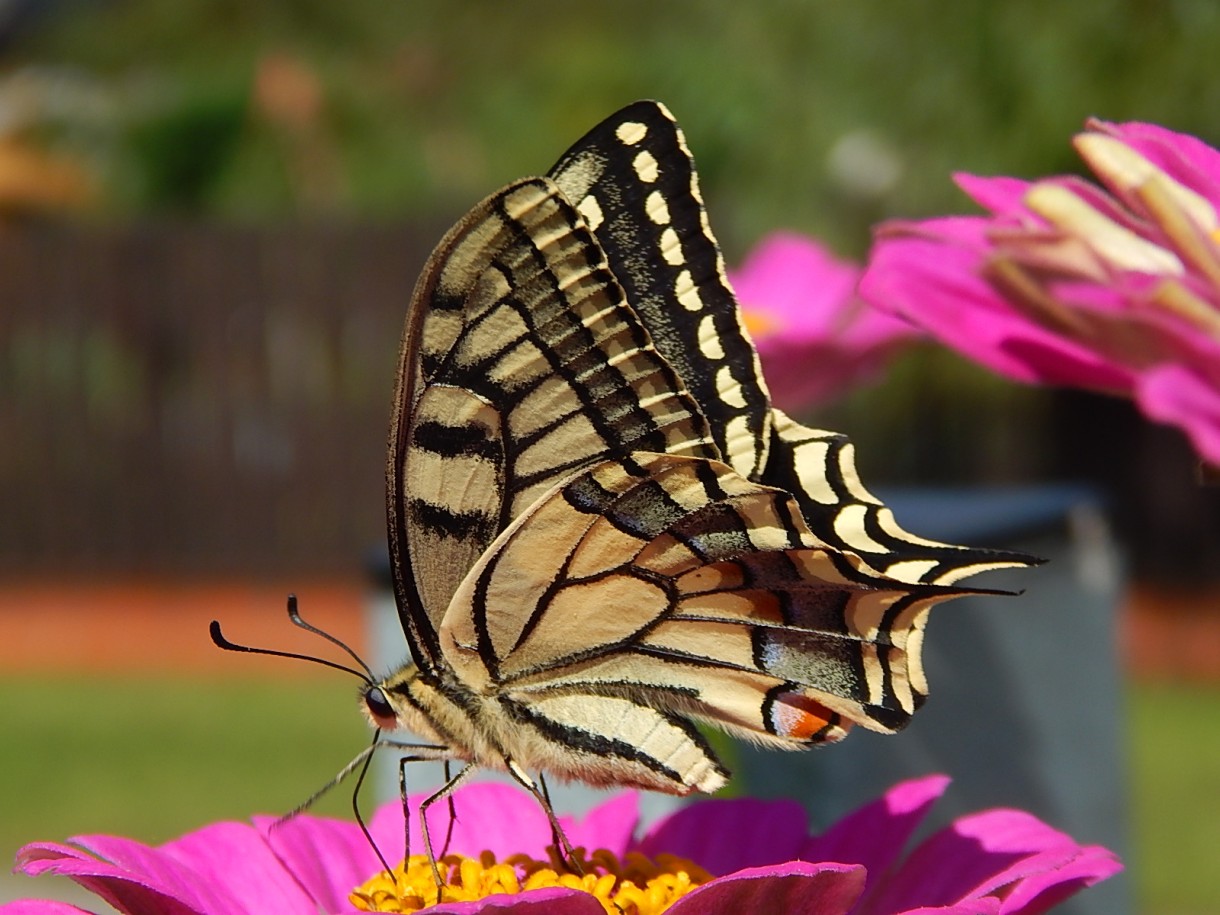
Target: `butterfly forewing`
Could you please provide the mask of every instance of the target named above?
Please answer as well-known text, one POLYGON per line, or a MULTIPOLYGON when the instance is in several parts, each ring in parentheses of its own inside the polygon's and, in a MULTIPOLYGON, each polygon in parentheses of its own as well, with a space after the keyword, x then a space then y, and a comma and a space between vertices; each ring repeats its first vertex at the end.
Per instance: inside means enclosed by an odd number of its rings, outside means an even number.
POLYGON ((500 531, 557 480, 591 461, 640 448, 696 456, 716 456, 703 417, 671 368, 657 355, 582 218, 549 181, 536 178, 511 185, 478 205, 438 248, 417 287, 404 336, 388 467, 388 510, 392 552, 407 629, 428 658, 435 658, 435 630, 462 578, 500 531))
POLYGON ((765 465, 769 436, 769 400, 753 345, 747 336, 701 196, 693 159, 682 133, 669 111, 658 102, 642 101, 626 107, 597 126, 566 152, 548 174, 584 215, 605 250, 611 267, 663 356, 679 374, 707 416, 724 459, 745 476, 755 478, 765 465))
POLYGON ((659 350, 694 394, 726 461, 750 479, 790 490, 820 542, 863 554, 876 567, 901 580, 948 583, 988 569, 1030 564, 1029 557, 960 547, 919 538, 900 528, 887 507, 863 488, 854 469, 851 447, 845 436, 805 428, 771 407, 754 344, 749 337, 700 193, 693 160, 682 133, 669 111, 658 102, 640 101, 606 119, 570 148, 549 174, 586 215, 632 303, 659 350))

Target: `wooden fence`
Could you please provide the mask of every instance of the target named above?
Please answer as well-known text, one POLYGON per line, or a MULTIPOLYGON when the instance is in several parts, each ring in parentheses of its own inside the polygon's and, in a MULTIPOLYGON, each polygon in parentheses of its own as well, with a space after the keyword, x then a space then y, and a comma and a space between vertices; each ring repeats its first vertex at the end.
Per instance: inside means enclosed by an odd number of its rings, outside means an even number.
POLYGON ((123 229, 33 228, 0 236, 0 573, 62 573, 116 569, 265 572, 351 568, 383 538, 382 467, 398 336, 412 284, 435 235, 401 227, 298 227, 266 229, 165 225, 123 229))

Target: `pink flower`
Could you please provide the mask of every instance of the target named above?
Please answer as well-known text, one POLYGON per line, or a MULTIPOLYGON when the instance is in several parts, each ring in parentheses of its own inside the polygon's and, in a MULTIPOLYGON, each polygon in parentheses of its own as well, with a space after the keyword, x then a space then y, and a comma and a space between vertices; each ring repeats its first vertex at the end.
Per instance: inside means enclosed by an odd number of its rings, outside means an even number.
MULTIPOLYGON (((628 853, 677 855, 698 863, 715 877, 677 900, 669 910, 674 915, 749 911, 868 915, 922 912, 1031 915, 1122 869, 1114 855, 1099 846, 1084 847, 1027 814, 1011 810, 993 810, 961 818, 902 857, 904 845, 949 781, 936 775, 901 784, 812 839, 801 806, 790 801, 710 800, 687 807, 654 826, 642 840, 635 842, 636 796, 626 792, 604 803, 579 822, 564 821, 573 845, 607 848, 621 858, 628 853)), ((253 825, 220 822, 155 848, 117 837, 88 836, 61 843, 34 843, 19 851, 16 869, 30 875, 54 873, 67 875, 125 913, 351 912, 350 891, 380 868, 355 824, 304 815, 274 830, 271 818, 256 818, 253 825)), ((540 855, 551 838, 544 814, 523 791, 497 784, 478 784, 459 791, 451 850, 474 856, 488 849, 501 860, 518 851, 540 855)), ((601 915, 602 903, 584 891, 557 887, 441 905, 430 911, 454 913, 535 912, 601 915)), ((401 808, 393 802, 377 812, 370 829, 387 857, 401 856, 401 808)), ((83 910, 59 903, 25 900, 0 907, 4 915, 78 915, 83 910)), ((432 836, 444 836, 448 813, 437 804, 432 836)))
POLYGON ((851 385, 875 375, 917 333, 911 325, 864 305, 854 292, 861 268, 836 258, 811 239, 792 233, 776 232, 763 239, 729 277, 743 306, 746 323, 759 349, 765 375, 778 405, 788 411, 827 401, 851 385))
POLYGON ((1022 381, 1072 385, 1131 397, 1149 418, 1182 428, 1206 462, 1220 463, 1220 152, 1189 136, 1142 123, 1111 124, 1093 120, 1074 144, 1105 188, 1068 176, 1036 181, 957 175, 958 185, 993 215, 892 223, 882 226, 859 291, 867 301, 908 319, 967 356, 1000 373, 1022 381))

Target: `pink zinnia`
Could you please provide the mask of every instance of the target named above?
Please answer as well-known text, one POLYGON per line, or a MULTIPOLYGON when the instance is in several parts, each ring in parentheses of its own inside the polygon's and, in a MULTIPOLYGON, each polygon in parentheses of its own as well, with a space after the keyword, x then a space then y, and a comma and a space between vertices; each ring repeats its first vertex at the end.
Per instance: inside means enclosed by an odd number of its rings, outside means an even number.
POLYGON ((777 232, 765 237, 730 276, 748 326, 759 351, 765 376, 776 404, 789 412, 828 401, 852 385, 874 377, 918 332, 909 324, 867 306, 856 295, 856 286, 861 270, 856 264, 838 259, 813 240, 793 233, 777 232))
POLYGON ((1193 137, 1143 123, 1112 124, 1093 120, 1074 144, 1106 189, 1070 176, 1036 181, 957 175, 958 184, 993 215, 890 223, 881 227, 860 290, 865 300, 910 320, 965 355, 1002 374, 1023 381, 1071 385, 1131 397, 1149 418, 1182 428, 1205 461, 1220 463, 1220 153, 1193 137))
MULTIPOLYGON (((1031 915, 1122 869, 1114 855, 1099 846, 1084 847, 1021 811, 993 810, 961 818, 901 857, 907 841, 949 781, 935 775, 903 783, 811 839, 802 807, 791 801, 709 800, 685 808, 654 826, 642 840, 635 840, 636 796, 627 792, 607 801, 578 822, 564 820, 572 844, 610 852, 591 856, 606 887, 595 895, 560 884, 503 896, 507 884, 524 882, 511 873, 490 884, 497 894, 473 901, 444 903, 429 911, 452 913, 537 912, 600 915, 615 897, 626 911, 674 913, 800 912, 810 915, 874 915, 921 912, 1031 915), (640 891, 606 877, 629 867, 662 872, 662 879, 640 891)), ((125 913, 353 912, 352 892, 380 868, 355 824, 303 815, 276 828, 271 818, 256 818, 253 825, 219 822, 156 848, 113 836, 80 836, 67 843, 33 843, 19 851, 16 868, 25 874, 65 874, 125 913)), ((456 794, 458 812, 450 851, 470 856, 452 868, 469 885, 498 868, 522 870, 521 853, 543 856, 551 837, 545 816, 532 799, 513 787, 479 783, 456 794)), ((370 827, 383 853, 402 856, 402 807, 392 802, 379 810, 370 827)), ((79 915, 84 910, 65 904, 25 899, 0 907, 4 915, 79 915)), ((447 812, 441 803, 430 811, 431 834, 439 841, 446 833, 447 812)), ((362 889, 367 899, 390 882, 383 874, 362 889)))

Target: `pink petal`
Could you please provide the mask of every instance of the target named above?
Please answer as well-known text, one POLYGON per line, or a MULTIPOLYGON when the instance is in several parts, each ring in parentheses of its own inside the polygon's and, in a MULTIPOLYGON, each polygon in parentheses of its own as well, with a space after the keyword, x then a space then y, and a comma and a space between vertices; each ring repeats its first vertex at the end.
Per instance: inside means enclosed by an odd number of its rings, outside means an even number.
POLYGON ((767 236, 755 246, 741 266, 730 274, 730 280, 744 309, 775 318, 780 335, 801 338, 817 337, 839 329, 844 305, 852 299, 860 270, 858 266, 836 258, 814 240, 789 232, 776 232, 767 236))
POLYGON ((863 890, 865 875, 862 868, 837 864, 810 864, 803 862, 793 862, 778 866, 746 869, 704 885, 676 902, 668 911, 674 915, 700 915, 704 913, 783 913, 787 915, 844 915, 850 911, 863 890))
POLYGON ((1024 203, 1024 199, 1031 186, 1031 182, 1009 177, 979 176, 967 173, 954 173, 952 177, 955 183, 978 204, 996 215, 1016 217, 1022 222, 1030 222, 1030 215, 1024 203))
POLYGON ((71 904, 50 900, 28 899, 19 899, 0 905, 0 914, 5 915, 91 915, 93 914, 71 904))
MULTIPOLYGON (((335 819, 307 816, 299 816, 278 825, 278 818, 254 817, 254 823, 287 872, 294 875, 319 908, 327 912, 345 910, 350 891, 381 869, 365 837, 354 823, 335 819)), ((393 859, 390 864, 397 864, 399 859, 393 859)))
POLYGON ((639 844, 638 850, 649 856, 667 852, 695 862, 714 875, 728 874, 743 868, 774 864, 796 858, 807 836, 807 816, 800 804, 790 801, 764 801, 742 798, 727 800, 712 799, 682 808, 655 826, 639 844))
MULTIPOLYGON (((541 857, 552 842, 550 825, 540 804, 522 788, 495 782, 476 782, 465 786, 453 797, 456 814, 449 851, 475 857, 486 849, 500 858, 519 852, 541 857)), ((403 822, 400 801, 392 801, 379 808, 370 822, 370 829, 379 848, 392 864, 403 859, 403 822)), ((428 808, 428 824, 434 852, 439 858, 450 826, 449 804, 442 799, 428 808)), ((420 834, 419 805, 428 795, 421 794, 410 797, 411 854, 424 854, 424 845, 420 834)))
POLYGON ((631 846, 639 818, 639 807, 638 794, 633 791, 623 791, 615 794, 606 801, 589 811, 581 820, 573 821, 566 817, 561 818, 567 837, 574 847, 583 847, 590 851, 605 848, 620 856, 631 846))
POLYGON ((985 897, 952 905, 921 907, 903 910, 899 915, 1000 915, 1002 910, 1000 900, 993 897, 985 897))
POLYGON ((881 228, 859 288, 862 297, 876 307, 900 315, 973 360, 1002 375, 1024 382, 1053 382, 1109 391, 1129 388, 1130 374, 1097 353, 1039 326, 1003 299, 981 275, 983 232, 987 220, 980 218, 954 218, 915 223, 895 223, 881 228))
POLYGON ((1209 463, 1220 465, 1220 391, 1184 365, 1165 364, 1143 372, 1137 381, 1135 398, 1142 411, 1153 420, 1183 428, 1197 452, 1209 463))
MULTIPOLYGON (((797 412, 815 404, 826 403, 851 386, 869 381, 880 374, 917 331, 908 324, 907 329, 890 342, 855 346, 850 340, 806 343, 774 339, 761 348, 760 357, 764 375, 776 406, 788 412, 797 412)), ((893 323, 900 323, 898 319, 890 318, 893 323)))
POLYGON ((595 897, 583 891, 555 887, 535 890, 515 895, 495 895, 476 902, 443 904, 426 910, 429 915, 493 915, 499 913, 546 915, 604 915, 605 911, 595 897))
POLYGON ((56 843, 35 843, 24 847, 18 853, 14 869, 30 876, 53 874, 65 876, 94 893, 122 912, 215 913, 243 911, 237 900, 227 897, 222 889, 210 886, 198 875, 157 850, 131 840, 105 836, 85 836, 71 839, 86 849, 92 847, 113 860, 99 860, 82 849, 56 843))
POLYGON ((1220 152, 1194 136, 1169 130, 1154 124, 1138 122, 1116 124, 1092 120, 1090 128, 1113 136, 1130 146, 1170 176, 1208 199, 1214 204, 1220 204, 1220 152))
POLYGON ((251 901, 255 910, 262 910, 269 906, 285 911, 310 910, 315 908, 314 900, 270 848, 259 830, 249 824, 226 822, 208 826, 161 846, 160 851, 187 866, 215 886, 223 886, 228 893, 239 899, 251 901))
POLYGON ((907 322, 865 305, 854 292, 860 269, 856 264, 838 259, 812 239, 789 232, 775 232, 763 239, 729 277, 747 314, 759 317, 766 326, 754 335, 764 371, 775 400, 781 408, 795 410, 830 399, 841 390, 880 371, 902 345, 917 335, 916 329, 907 322))
POLYGON ((891 868, 904 849, 911 835, 949 785, 950 779, 943 775, 934 775, 897 784, 879 799, 858 809, 842 819, 821 835, 811 839, 802 848, 799 857, 806 860, 860 864, 866 869, 870 889, 891 868))
POLYGON ((1054 906, 1083 889, 1123 870, 1123 865, 1111 851, 1097 846, 1091 846, 1083 849, 1071 862, 1056 869, 1030 875, 1018 883, 1004 899, 1001 910, 1006 915, 1036 915, 1051 910, 1054 906))
POLYGON ((914 905, 950 905, 988 895, 1025 879, 1047 875, 1051 885, 1076 879, 1071 867, 1084 850, 1068 836, 1051 828, 1027 813, 1013 810, 993 810, 961 818, 923 842, 868 900, 867 911, 879 913, 899 911, 914 905))

